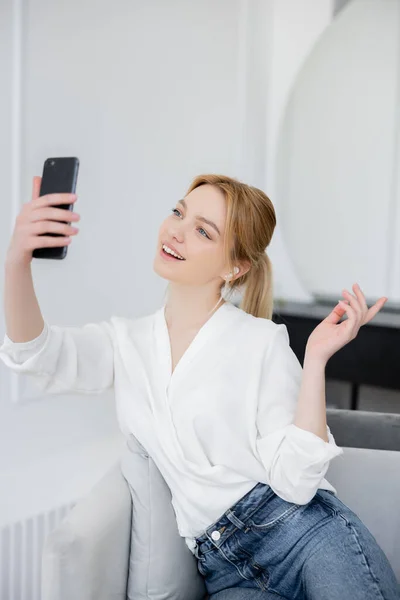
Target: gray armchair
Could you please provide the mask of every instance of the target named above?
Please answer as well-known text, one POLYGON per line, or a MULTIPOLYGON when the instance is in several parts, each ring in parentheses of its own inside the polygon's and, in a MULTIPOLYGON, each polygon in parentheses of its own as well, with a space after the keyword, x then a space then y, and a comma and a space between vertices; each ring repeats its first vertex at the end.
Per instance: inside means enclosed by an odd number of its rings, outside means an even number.
MULTIPOLYGON (((135 438, 127 443, 127 454, 98 482, 87 496, 78 502, 62 522, 46 539, 42 559, 42 600, 131 600, 164 598, 174 600, 206 600, 208 596, 196 566, 196 560, 177 532, 170 532, 174 517, 166 486, 153 462, 135 438), (132 562, 133 536, 137 536, 135 548, 141 548, 148 543, 142 529, 134 529, 134 520, 147 520, 151 530, 151 499, 147 495, 149 486, 153 488, 159 503, 160 519, 169 518, 169 525, 152 522, 156 531, 167 531, 172 541, 169 560, 173 551, 181 568, 174 567, 174 579, 156 589, 157 577, 163 579, 165 571, 156 566, 152 572, 153 582, 147 579, 144 587, 135 589, 135 573, 140 573, 145 565, 132 562), (153 477, 150 485, 140 491, 140 486, 146 477, 153 477), (193 588, 188 580, 193 579, 193 588)), ((327 409, 328 423, 338 445, 344 448, 344 454, 332 461, 326 477, 338 491, 338 497, 360 517, 376 538, 392 565, 397 577, 400 582, 400 414, 393 414, 327 409)), ((167 544, 162 551, 167 554, 169 541, 163 532, 163 539, 159 538, 160 544, 167 544)), ((223 598, 235 598, 232 592, 223 598)), ((159 547, 156 538, 153 548, 159 547)), ((251 591, 247 590, 247 597, 251 598, 251 591)), ((254 598, 260 597, 255 589, 254 598)))

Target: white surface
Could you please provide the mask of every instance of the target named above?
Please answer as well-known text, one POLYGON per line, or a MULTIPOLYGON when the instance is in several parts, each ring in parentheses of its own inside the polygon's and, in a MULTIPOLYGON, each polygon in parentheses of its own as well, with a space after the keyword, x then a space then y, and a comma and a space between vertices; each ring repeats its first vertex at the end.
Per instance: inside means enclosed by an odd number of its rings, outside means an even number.
POLYGON ((76 501, 89 492, 92 487, 119 458, 126 443, 121 433, 116 436, 100 439, 85 446, 76 445, 63 452, 55 452, 36 463, 31 463, 0 475, 1 488, 0 501, 0 527, 12 522, 16 522, 66 504, 76 501))

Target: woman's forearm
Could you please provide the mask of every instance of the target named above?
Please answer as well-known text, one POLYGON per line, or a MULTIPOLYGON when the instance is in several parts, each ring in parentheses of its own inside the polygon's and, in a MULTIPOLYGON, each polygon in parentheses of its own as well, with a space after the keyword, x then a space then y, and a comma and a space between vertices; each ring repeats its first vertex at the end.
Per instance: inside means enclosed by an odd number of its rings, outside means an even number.
POLYGON ((306 351, 303 367, 303 373, 298 402, 293 424, 300 428, 311 432, 322 438, 324 442, 329 442, 327 435, 326 406, 325 387, 325 371, 326 363, 307 354, 306 351))
POLYGON ((11 262, 6 262, 4 266, 5 283, 4 288, 4 305, 6 328, 6 332, 9 338, 14 342, 24 342, 29 341, 39 336, 42 331, 44 326, 44 322, 35 292, 30 265, 20 264, 15 264, 11 262))

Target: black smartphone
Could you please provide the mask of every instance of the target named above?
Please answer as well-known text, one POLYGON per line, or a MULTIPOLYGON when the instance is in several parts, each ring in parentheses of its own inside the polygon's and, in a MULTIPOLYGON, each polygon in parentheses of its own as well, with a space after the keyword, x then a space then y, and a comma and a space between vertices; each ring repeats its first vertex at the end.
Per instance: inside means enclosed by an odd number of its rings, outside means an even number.
MULTIPOLYGON (((79 168, 79 159, 76 157, 55 157, 53 158, 47 158, 44 163, 43 171, 39 196, 55 193, 76 193, 76 187, 79 168)), ((63 259, 66 257, 68 246, 58 246, 56 247, 35 248, 32 253, 33 258, 63 259)), ((66 209, 73 211, 74 202, 70 204, 60 204, 56 205, 57 208, 66 209)), ((64 234, 48 232, 41 235, 60 237, 64 237, 64 234)), ((67 220, 62 222, 70 224, 67 220)))

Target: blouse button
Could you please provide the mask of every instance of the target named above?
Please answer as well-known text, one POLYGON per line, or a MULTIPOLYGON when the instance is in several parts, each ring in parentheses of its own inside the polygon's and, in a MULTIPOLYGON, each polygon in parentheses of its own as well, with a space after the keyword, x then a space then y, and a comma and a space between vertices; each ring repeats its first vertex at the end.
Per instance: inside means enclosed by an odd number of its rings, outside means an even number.
POLYGON ((212 539, 216 540, 220 539, 221 535, 219 531, 216 530, 211 533, 211 535, 212 539))

